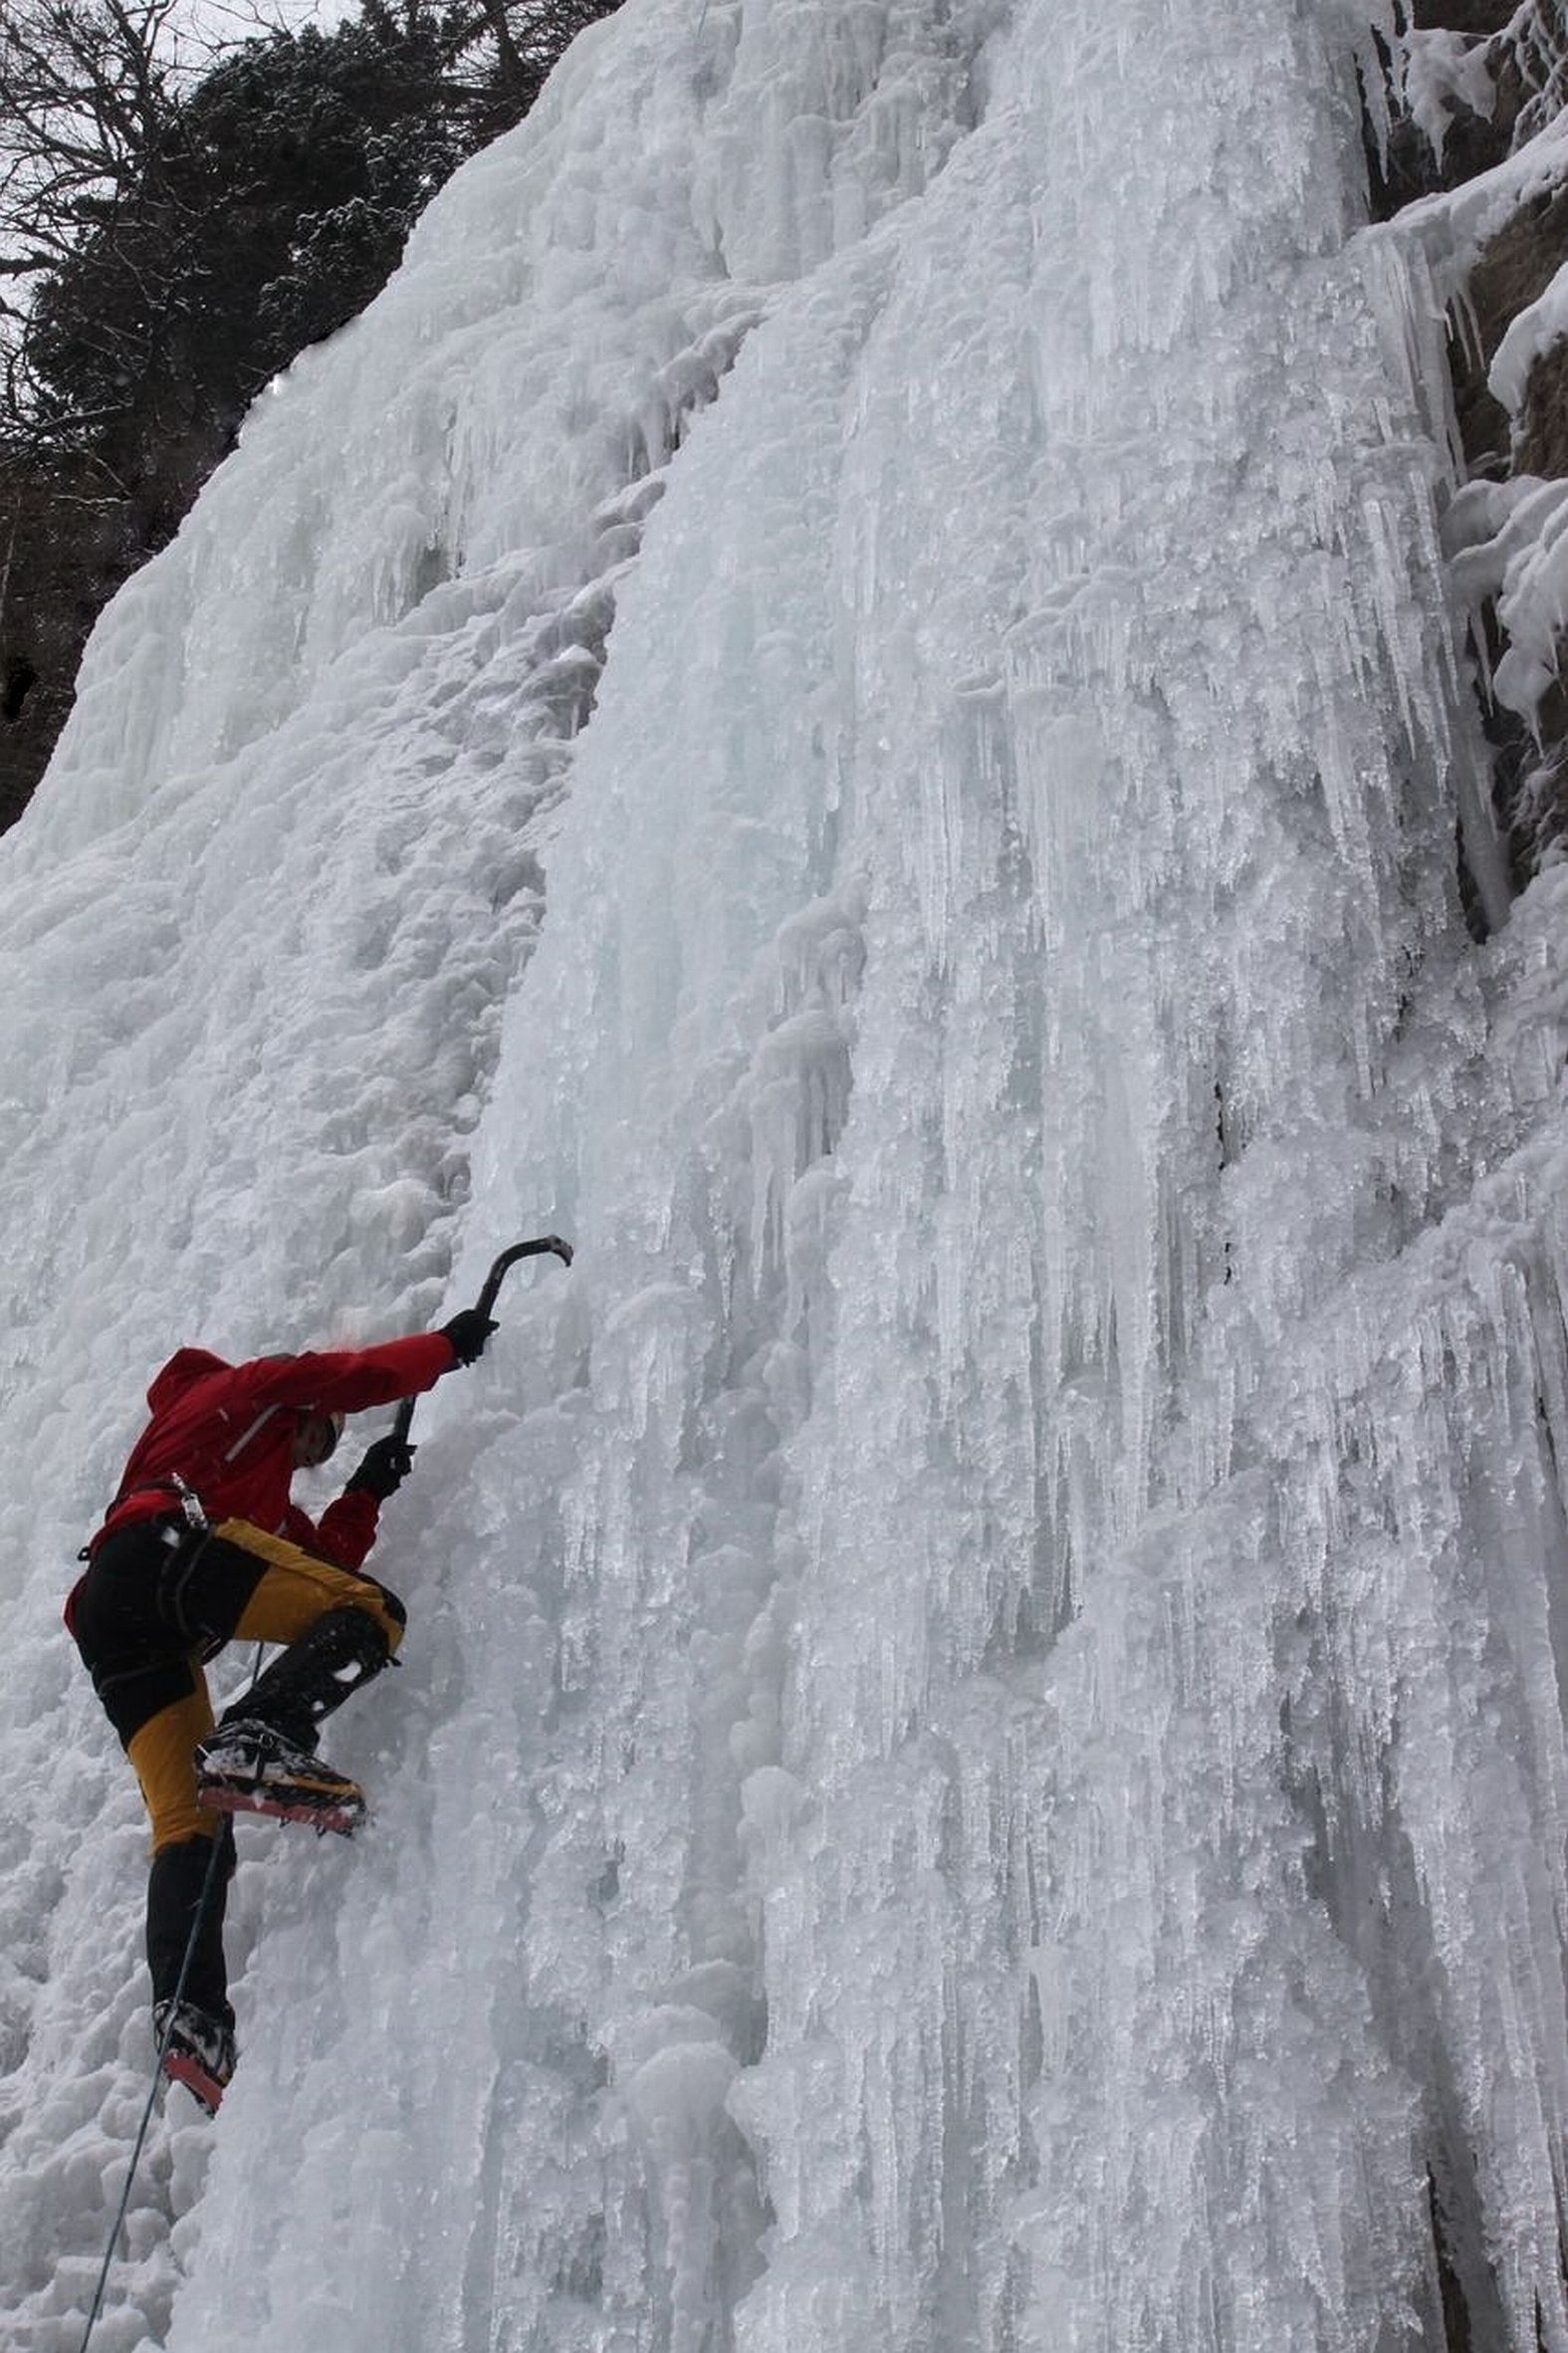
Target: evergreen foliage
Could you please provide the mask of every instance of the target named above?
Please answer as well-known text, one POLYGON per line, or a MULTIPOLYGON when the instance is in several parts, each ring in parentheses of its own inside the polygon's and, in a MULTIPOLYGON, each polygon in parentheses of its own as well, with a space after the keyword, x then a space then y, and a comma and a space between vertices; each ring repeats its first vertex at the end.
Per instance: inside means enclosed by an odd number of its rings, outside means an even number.
POLYGON ((162 10, 129 20, 117 0, 33 0, 10 23, 31 30, 57 81, 31 118, 7 79, 20 73, 17 34, 0 29, 0 106, 10 105, 11 149, 0 183, 0 279, 30 284, 27 300, 0 308, 10 332, 0 438, 0 824, 19 815, 69 707, 69 685, 92 619, 124 578, 173 533, 256 393, 305 348, 352 319, 386 282, 417 213, 462 159, 525 115, 568 40, 616 0, 482 0, 471 6, 369 0, 334 30, 277 31, 234 47, 185 84, 161 63, 162 10), (84 111, 129 130, 111 142, 75 137, 84 111), (18 123, 33 145, 18 151, 18 123))

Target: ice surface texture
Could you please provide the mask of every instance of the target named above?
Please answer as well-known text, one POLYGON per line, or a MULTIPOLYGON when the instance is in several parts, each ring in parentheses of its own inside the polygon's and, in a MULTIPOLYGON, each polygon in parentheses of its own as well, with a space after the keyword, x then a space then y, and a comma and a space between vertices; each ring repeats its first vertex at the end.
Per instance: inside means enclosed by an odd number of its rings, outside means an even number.
POLYGON ((169 2115, 151 2152, 102 2339, 108 2353, 1324 2353, 1442 2342, 1433 2217, 1479 2345, 1568 2353, 1562 2270, 1566 1350, 1559 873, 1477 952, 1457 905, 1456 827, 1495 918, 1502 905, 1435 522, 1448 471, 1424 252, 1361 230, 1363 15, 1319 0, 1016 0, 1015 7, 635 0, 571 51, 537 116, 451 183, 378 306, 264 401, 183 534, 108 614, 50 784, 3 852, 6 1541, 3 2265, 27 2353, 75 2344, 134 2116, 144 2045, 135 1801, 53 1620, 70 1553, 113 1473, 146 1371, 179 1337, 244 1351, 432 1319, 518 1232, 568 1233, 574 1270, 517 1277, 485 1366, 437 1392, 377 1561, 413 1608, 404 1674, 343 1718, 333 1751, 376 1792, 376 1825, 347 1856, 250 1834, 234 1901, 242 2065, 216 2132, 169 2115))

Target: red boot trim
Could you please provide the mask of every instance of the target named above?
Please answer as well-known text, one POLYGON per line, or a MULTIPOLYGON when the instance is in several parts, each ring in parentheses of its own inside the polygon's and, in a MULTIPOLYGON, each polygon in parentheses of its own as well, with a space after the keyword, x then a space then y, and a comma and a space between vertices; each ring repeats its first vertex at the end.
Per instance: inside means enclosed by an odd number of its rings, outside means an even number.
POLYGON ((211 2074, 193 2054, 170 2048, 163 2054, 163 2071, 169 2079, 184 2086, 211 2116, 218 2112, 226 2085, 211 2074))
POLYGON ((217 1784, 200 1787, 197 1800, 203 1809, 217 1812, 254 1814, 315 1827, 320 1834, 331 1830, 350 1837, 366 1816, 363 1796, 314 1803, 268 1794, 263 1790, 252 1792, 231 1789, 217 1784))

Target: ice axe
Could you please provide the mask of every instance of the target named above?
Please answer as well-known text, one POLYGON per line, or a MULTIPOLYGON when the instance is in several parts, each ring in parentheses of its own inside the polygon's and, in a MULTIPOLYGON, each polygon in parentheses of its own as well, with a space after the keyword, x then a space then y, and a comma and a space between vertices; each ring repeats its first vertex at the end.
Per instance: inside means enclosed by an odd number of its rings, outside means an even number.
MULTIPOLYGON (((550 1235, 515 1244, 500 1254, 491 1267, 474 1305, 474 1312, 489 1319, 505 1279, 511 1268, 525 1258, 552 1253, 569 1267, 573 1257, 572 1247, 560 1237, 550 1235)), ((416 1397, 407 1397, 399 1406, 391 1435, 400 1444, 406 1444, 416 1402, 416 1397)))

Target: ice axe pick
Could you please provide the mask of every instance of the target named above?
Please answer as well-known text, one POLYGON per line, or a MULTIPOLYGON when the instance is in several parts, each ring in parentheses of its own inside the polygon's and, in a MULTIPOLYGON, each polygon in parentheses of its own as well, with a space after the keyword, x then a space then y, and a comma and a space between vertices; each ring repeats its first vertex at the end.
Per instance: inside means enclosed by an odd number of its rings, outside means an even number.
MULTIPOLYGON (((573 1251, 569 1244, 558 1236, 550 1235, 514 1244, 500 1254, 492 1265, 474 1306, 474 1312, 489 1318, 505 1279, 511 1268, 525 1258, 547 1254, 556 1255, 566 1267, 572 1263, 573 1251)), ((404 1399, 399 1407, 391 1435, 401 1444, 406 1443, 417 1399, 410 1397, 404 1399)))

